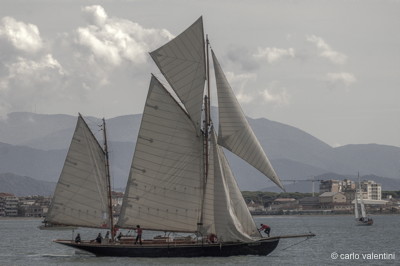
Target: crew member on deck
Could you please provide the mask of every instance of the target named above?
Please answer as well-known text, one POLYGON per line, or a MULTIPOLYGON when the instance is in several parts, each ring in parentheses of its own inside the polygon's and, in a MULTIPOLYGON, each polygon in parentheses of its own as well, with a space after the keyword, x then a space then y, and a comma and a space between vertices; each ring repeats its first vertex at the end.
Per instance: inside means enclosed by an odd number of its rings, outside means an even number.
POLYGON ((142 236, 142 228, 141 230, 140 225, 137 225, 136 231, 137 235, 135 243, 136 245, 139 240, 140 245, 142 245, 142 238, 141 240, 142 236))
POLYGON ((100 232, 95 240, 97 243, 101 243, 102 239, 102 236, 100 232))
POLYGON ((270 237, 270 233, 271 229, 268 225, 261 224, 260 230, 259 228, 258 231, 260 231, 264 230, 264 233, 268 235, 268 237, 270 237))
POLYGON ((209 243, 216 243, 218 240, 217 236, 215 235, 217 234, 212 233, 208 235, 208 239, 209 243))
POLYGON ((75 243, 81 243, 81 238, 79 233, 78 233, 75 239, 75 243))

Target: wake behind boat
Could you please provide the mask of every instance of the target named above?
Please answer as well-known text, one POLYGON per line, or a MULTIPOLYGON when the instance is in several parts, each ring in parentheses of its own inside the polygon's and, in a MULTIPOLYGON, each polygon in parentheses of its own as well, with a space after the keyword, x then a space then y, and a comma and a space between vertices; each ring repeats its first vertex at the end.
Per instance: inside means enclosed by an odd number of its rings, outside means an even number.
POLYGON ((194 24, 174 39, 150 54, 178 98, 172 95, 154 75, 151 79, 119 219, 115 227, 113 223, 105 121, 103 125, 105 144, 104 151, 80 116, 55 194, 54 207, 49 217, 53 223, 96 228, 109 228, 112 237, 100 241, 56 240, 57 243, 87 251, 99 256, 170 257, 225 256, 242 255, 267 255, 275 249, 281 238, 315 236, 311 234, 264 238, 258 230, 243 198, 224 153, 223 147, 235 154, 257 169, 283 189, 281 182, 274 170, 249 124, 219 64, 214 52, 212 51, 218 99, 219 116, 218 135, 214 128, 210 113, 210 78, 209 41, 204 39, 203 22, 201 17, 194 24), (142 245, 133 243, 133 239, 116 241, 115 234, 116 228, 135 229, 139 226, 144 230, 166 232, 166 236, 143 241, 142 245), (196 237, 168 238, 170 232, 191 234, 196 237))

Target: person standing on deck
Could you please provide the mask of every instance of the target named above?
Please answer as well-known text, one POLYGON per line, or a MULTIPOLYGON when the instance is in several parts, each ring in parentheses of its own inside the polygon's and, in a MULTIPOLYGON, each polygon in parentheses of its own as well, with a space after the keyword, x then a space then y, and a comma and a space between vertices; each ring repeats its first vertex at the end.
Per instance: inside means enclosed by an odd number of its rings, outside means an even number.
POLYGON ((135 243, 136 245, 139 240, 140 245, 142 245, 142 228, 141 230, 140 225, 137 225, 136 231, 137 235, 135 243))

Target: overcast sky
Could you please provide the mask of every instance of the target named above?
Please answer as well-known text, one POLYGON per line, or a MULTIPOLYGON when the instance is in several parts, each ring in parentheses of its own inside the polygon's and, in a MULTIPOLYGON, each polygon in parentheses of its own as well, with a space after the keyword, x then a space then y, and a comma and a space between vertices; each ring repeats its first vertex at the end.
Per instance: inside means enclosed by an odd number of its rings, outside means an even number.
POLYGON ((25 111, 49 114, 62 113, 75 115, 79 112, 85 115, 110 118, 116 116, 142 112, 151 73, 160 74, 148 54, 188 27, 201 15, 212 46, 247 115, 254 118, 262 117, 297 127, 335 147, 348 144, 373 143, 400 146, 400 0, 345 0, 327 1, 317 0, 247 1, 185 0, 102 1, 62 0, 0 0, 0 119, 7 119, 7 113, 25 111))

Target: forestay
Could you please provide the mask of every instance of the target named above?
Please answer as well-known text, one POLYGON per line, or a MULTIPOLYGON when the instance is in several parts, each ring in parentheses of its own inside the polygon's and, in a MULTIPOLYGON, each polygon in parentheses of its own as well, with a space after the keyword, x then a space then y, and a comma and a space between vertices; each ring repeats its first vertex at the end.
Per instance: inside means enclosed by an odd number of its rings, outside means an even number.
POLYGON ((151 81, 143 115, 123 203, 118 226, 125 228, 132 228, 139 224, 142 228, 155 230, 196 232, 200 215, 202 193, 201 189, 202 171, 202 137, 196 135, 196 130, 188 115, 157 79, 153 76, 151 81))
POLYGON ((284 189, 279 179, 249 124, 221 68, 213 51, 212 54, 214 65, 215 75, 217 86, 219 117, 219 124, 218 143, 240 157, 265 175, 275 183, 282 189, 284 189))
POLYGON ((82 117, 79 115, 76 127, 68 152, 54 195, 51 206, 47 215, 45 221, 54 224, 71 225, 85 227, 108 227, 109 219, 109 214, 107 193, 107 182, 105 158, 104 152, 82 117))

